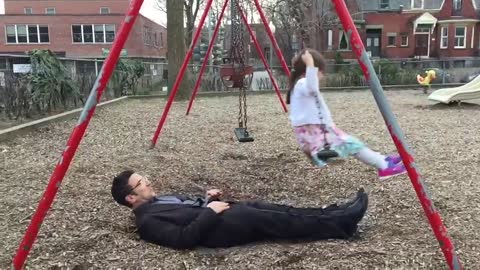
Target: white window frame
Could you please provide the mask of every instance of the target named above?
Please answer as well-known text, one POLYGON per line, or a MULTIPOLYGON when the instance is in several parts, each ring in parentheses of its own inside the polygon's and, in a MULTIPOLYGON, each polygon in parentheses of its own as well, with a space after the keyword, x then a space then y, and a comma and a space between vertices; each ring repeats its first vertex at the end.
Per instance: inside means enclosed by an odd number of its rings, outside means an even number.
POLYGON ((56 14, 56 8, 54 7, 48 7, 46 8, 45 9, 45 14, 52 15, 56 14), (53 12, 49 12, 49 10, 53 10, 53 12))
POLYGON ((329 29, 327 32, 327 46, 328 50, 332 50, 333 48, 333 30, 329 29))
POLYGON ((33 14, 33 8, 31 7, 24 7, 24 14, 29 15, 33 14), (28 9, 30 12, 27 12, 28 9))
POLYGON ((400 46, 403 47, 408 47, 409 45, 409 36, 405 34, 404 35, 400 35, 400 46), (406 43, 404 45, 403 41, 403 37, 407 38, 406 39, 406 43))
POLYGON ((99 13, 102 14, 110 14, 110 8, 108 7, 100 7, 100 9, 99 13), (108 11, 106 13, 102 12, 103 9, 106 9, 108 11))
POLYGON ((449 31, 448 26, 443 26, 442 28, 441 26, 441 30, 440 47, 441 49, 445 49, 448 48, 449 35, 448 32, 449 31), (443 41, 445 38, 446 42, 445 46, 443 45, 443 41), (444 28, 446 31, 445 36, 444 33, 444 28))
POLYGON ((40 24, 6 24, 5 27, 5 44, 17 44, 21 45, 32 44, 50 44, 50 35, 49 37, 49 41, 47 42, 42 42, 40 36, 40 27, 47 27, 48 31, 48 35, 50 34, 50 30, 48 25, 40 24), (18 42, 18 26, 25 26, 26 28, 26 34, 27 42, 25 43, 21 42, 18 42), (7 28, 9 26, 14 26, 15 30, 15 42, 8 42, 7 39, 8 35, 7 28), (30 27, 34 25, 37 29, 37 38, 38 42, 30 42, 30 36, 29 27, 30 27))
POLYGON ((475 26, 472 27, 471 38, 471 44, 470 48, 474 48, 474 44, 475 30, 475 26))
POLYGON ((454 48, 457 49, 464 49, 466 48, 466 44, 467 40, 466 41, 467 35, 467 26, 457 25, 459 26, 455 26, 455 41, 454 48), (457 28, 464 28, 464 35, 462 36, 457 36, 457 28), (463 46, 461 46, 457 45, 457 38, 463 38, 463 46))
POLYGON ((424 9, 425 4, 425 0, 421 0, 421 7, 414 7, 415 0, 411 0, 411 9, 416 10, 424 9))
POLYGON ((112 44, 117 34, 116 25, 114 24, 71 24, 70 28, 71 32, 72 44, 112 44), (97 42, 95 39, 95 26, 99 26, 97 25, 102 25, 103 27, 104 41, 102 42, 97 42), (84 26, 91 26, 92 28, 92 34, 93 42, 85 42, 84 39, 84 26), (80 42, 75 42, 74 39, 73 26, 80 26, 81 32, 82 41, 80 42), (113 41, 109 42, 107 40, 106 26, 113 26, 114 36, 114 37, 113 41))

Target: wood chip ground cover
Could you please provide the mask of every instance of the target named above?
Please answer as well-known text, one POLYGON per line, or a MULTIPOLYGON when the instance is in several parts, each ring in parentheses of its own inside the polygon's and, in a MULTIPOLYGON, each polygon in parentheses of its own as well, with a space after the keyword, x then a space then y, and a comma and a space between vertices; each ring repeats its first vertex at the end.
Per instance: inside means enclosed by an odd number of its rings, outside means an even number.
MULTIPOLYGON (((248 96, 248 126, 256 142, 241 144, 233 139, 238 115, 238 97, 200 98, 195 102, 192 114, 185 118, 186 102, 175 103, 155 149, 148 150, 150 140, 166 103, 162 99, 130 100, 102 109, 93 119, 65 178, 54 204, 45 221, 26 265, 26 269, 391 269, 447 269, 438 244, 427 222, 408 177, 401 176, 382 183, 378 181, 374 170, 352 158, 323 170, 313 168, 298 149, 287 116, 282 110, 276 95, 248 96), (264 243, 219 250, 199 249, 192 251, 176 251, 145 243, 137 238, 130 211, 115 205, 110 194, 110 186, 113 175, 126 168, 132 168, 149 176, 158 191, 203 194, 202 188, 218 187, 224 190, 227 197, 235 199, 263 199, 274 202, 308 206, 322 205, 343 198, 362 186, 370 193, 370 205, 367 216, 362 222, 360 239, 353 241, 324 241, 305 243, 264 243)), ((478 228, 480 220, 480 146, 480 102, 458 106, 434 105, 419 91, 388 91, 386 95, 411 148, 432 197, 442 216, 466 269, 480 269, 480 242, 478 228)), ((49 125, 29 134, 0 144, 0 161, 2 176, 0 183, 0 269, 7 269, 76 121, 72 120, 49 125)), ((388 153, 396 151, 370 91, 325 93, 337 124, 342 129, 360 138, 375 150, 388 153)))

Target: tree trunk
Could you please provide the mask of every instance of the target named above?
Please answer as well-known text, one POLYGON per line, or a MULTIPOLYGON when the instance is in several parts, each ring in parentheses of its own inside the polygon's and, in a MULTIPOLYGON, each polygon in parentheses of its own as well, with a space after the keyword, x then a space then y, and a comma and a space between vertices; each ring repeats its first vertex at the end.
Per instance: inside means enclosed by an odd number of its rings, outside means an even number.
MULTIPOLYGON (((168 94, 170 95, 171 92, 176 79, 186 55, 185 37, 184 30, 184 2, 177 0, 167 0, 167 38, 168 50, 167 54, 168 64, 168 94)), ((187 69, 181 83, 176 96, 175 100, 187 100, 190 96, 191 90, 190 75, 188 69, 187 69)))

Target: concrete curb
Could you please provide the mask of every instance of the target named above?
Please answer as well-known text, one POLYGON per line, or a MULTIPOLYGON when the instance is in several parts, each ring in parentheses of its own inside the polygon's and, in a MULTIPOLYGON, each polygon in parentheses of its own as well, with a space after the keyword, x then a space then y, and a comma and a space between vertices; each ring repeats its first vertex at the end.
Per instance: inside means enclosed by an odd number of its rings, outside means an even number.
MULTIPOLYGON (((84 108, 81 108, 69 111, 48 117, 26 123, 9 128, 0 131, 0 142, 10 139, 20 134, 29 132, 37 128, 56 122, 64 120, 68 120, 74 117, 79 116, 83 109, 84 108)), ((103 107, 108 105, 115 104, 129 98, 125 96, 104 102, 97 105, 97 110, 103 107)))

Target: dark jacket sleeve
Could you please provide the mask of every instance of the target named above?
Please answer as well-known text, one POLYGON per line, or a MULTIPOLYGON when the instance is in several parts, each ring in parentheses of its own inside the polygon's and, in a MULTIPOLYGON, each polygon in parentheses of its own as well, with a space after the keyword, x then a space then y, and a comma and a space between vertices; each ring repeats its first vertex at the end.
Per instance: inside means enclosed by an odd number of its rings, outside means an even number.
POLYGON ((144 220, 139 228, 140 235, 145 240, 160 245, 170 247, 176 249, 189 249, 198 246, 200 242, 207 234, 220 220, 219 215, 215 213, 212 209, 206 208, 197 218, 187 225, 178 225, 152 216, 148 217, 144 220))

